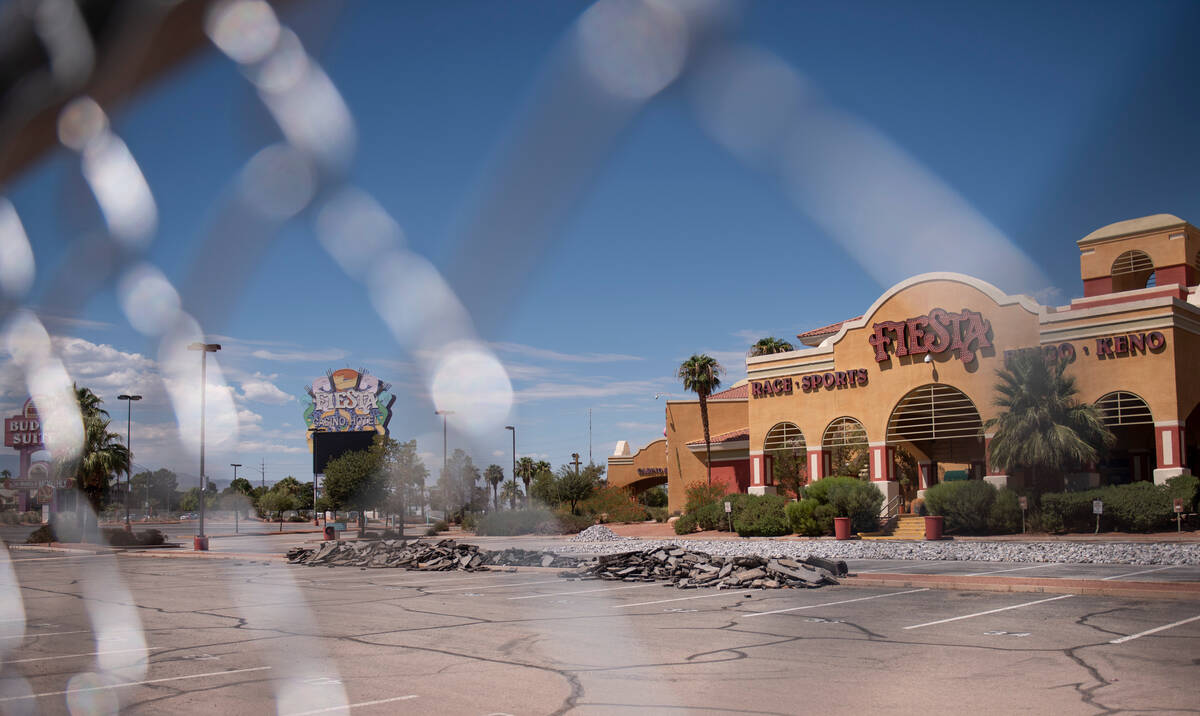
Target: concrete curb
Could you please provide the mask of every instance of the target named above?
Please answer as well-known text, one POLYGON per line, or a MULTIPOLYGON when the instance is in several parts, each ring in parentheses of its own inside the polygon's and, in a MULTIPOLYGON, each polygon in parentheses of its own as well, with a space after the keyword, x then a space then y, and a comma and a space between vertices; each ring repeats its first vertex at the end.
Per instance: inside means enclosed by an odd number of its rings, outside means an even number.
POLYGON ((877 586, 1001 592, 1065 594, 1200 601, 1200 582, 1119 582, 1083 579, 1063 579, 1047 578, 944 575, 917 575, 898 573, 874 573, 868 576, 849 576, 838 579, 845 586, 877 586))
POLYGON ((93 549, 78 547, 74 547, 52 546, 60 543, 53 543, 49 544, 20 544, 8 545, 9 550, 30 551, 45 551, 65 553, 86 554, 106 554, 115 552, 111 547, 103 546, 98 546, 93 549))

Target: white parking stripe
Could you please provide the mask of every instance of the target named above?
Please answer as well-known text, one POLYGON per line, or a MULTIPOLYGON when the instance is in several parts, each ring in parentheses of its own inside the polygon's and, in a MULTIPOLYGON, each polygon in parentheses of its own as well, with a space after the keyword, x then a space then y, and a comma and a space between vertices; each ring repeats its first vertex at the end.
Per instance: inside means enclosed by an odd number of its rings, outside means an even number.
POLYGON ((348 711, 355 708, 383 704, 390 703, 418 698, 416 694, 408 695, 377 700, 356 703, 343 706, 336 706, 312 710, 290 714, 287 716, 309 716, 317 714, 328 713, 340 711, 348 711))
POLYGON ((21 700, 33 699, 48 696, 122 688, 150 684, 174 681, 261 671, 271 669, 270 665, 259 667, 224 671, 220 671, 189 675, 163 678, 133 682, 126 682, 108 685, 72 689, 34 694, 30 694, 0 698, 0 703, 21 700))
MULTIPOLYGON (((482 587, 467 587, 467 589, 477 590, 527 586, 530 585, 536 585, 552 583, 560 583, 564 581, 561 577, 557 579, 529 582, 518 582, 494 585, 482 587)), ((431 594, 445 592, 461 591, 463 588, 458 588, 431 590, 426 590, 424 594, 431 594)))
POLYGON ((87 653, 60 655, 29 658, 0 662, 1 665, 24 663, 80 657, 144 651, 149 651, 161 649, 166 647, 149 647, 145 648, 139 648, 99 651, 87 653))
POLYGON ((916 589, 871 596, 812 605, 802 606, 762 612, 756 612, 744 614, 745 617, 754 617, 823 607, 890 597, 920 592, 929 591, 927 588, 916 589))
POLYGON ((1189 618, 1134 634, 1112 640, 1108 643, 1113 644, 1119 644, 1134 640, 1145 636, 1166 630, 1192 622, 1200 619, 1200 614, 1189 618))
POLYGON ((508 600, 518 600, 540 598, 556 596, 583 594, 612 591, 627 589, 641 588, 657 586, 661 586, 661 583, 648 583, 636 585, 576 591, 527 595, 515 597, 509 597, 508 600))
POLYGON ((1125 577, 1163 571, 1173 569, 1175 565, 1149 569, 1105 577, 1100 581, 1108 581, 1125 577))
POLYGON ((643 602, 630 604, 615 605, 610 608, 626 608, 672 602, 733 595, 743 591, 744 590, 728 589, 721 592, 715 593, 684 597, 643 602))
POLYGON ((1035 565, 1027 566, 1015 568, 987 571, 968 574, 963 576, 973 577, 971 576, 980 576, 994 574, 1033 569, 1048 566, 1045 564, 1037 564, 1035 565))
POLYGON ((1075 596, 1071 594, 1068 594, 1004 607, 971 614, 903 627, 906 630, 914 629, 977 617, 1043 603, 1068 598, 1075 596))

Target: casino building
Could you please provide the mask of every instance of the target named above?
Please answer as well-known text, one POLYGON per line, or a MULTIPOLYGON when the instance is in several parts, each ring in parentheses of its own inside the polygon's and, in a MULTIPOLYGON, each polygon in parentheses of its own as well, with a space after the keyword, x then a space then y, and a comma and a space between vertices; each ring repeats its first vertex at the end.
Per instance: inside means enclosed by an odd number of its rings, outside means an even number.
MULTIPOLYGON (((1188 471, 1200 456, 1200 230, 1175 216, 1163 214, 1119 222, 1097 230, 1078 241, 1084 295, 1065 306, 1044 306, 1023 295, 1010 295, 980 279, 956 273, 930 273, 909 278, 890 288, 859 316, 799 334, 801 349, 747 359, 747 379, 708 398, 713 478, 739 491, 757 494, 775 492, 774 462, 784 450, 804 457, 808 481, 842 473, 850 462, 893 503, 898 496, 910 499, 943 479, 982 479, 998 486, 1033 486, 1030 474, 1002 474, 988 459, 990 438, 983 425, 995 415, 996 372, 1015 351, 1035 350, 1063 358, 1078 387, 1078 398, 1096 404, 1118 441, 1103 461, 1072 475, 1038 476, 1042 489, 1069 489, 1142 480, 1161 482, 1188 471)), ((705 450, 697 400, 667 401, 664 437, 633 453, 622 440, 608 462, 609 483, 640 490, 666 482, 672 511, 682 508, 686 485, 706 479, 705 450)))

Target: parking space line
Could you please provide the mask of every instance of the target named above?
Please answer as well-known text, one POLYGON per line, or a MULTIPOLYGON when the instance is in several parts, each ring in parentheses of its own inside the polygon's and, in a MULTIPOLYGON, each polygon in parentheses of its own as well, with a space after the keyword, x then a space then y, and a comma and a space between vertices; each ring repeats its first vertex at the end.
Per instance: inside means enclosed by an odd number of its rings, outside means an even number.
POLYGON ((91 633, 91 629, 85 630, 44 633, 30 633, 15 635, 0 636, 0 639, 38 638, 51 636, 76 634, 91 633))
POLYGON ((977 617, 1010 610, 1058 600, 1076 596, 1071 594, 1067 594, 1044 599, 999 608, 971 614, 914 625, 904 627, 905 630, 909 630, 961 620, 977 617))
MULTIPOLYGON (((472 590, 478 590, 511 587, 515 587, 563 582, 563 578, 556 578, 558 579, 529 582, 520 582, 501 584, 482 587, 471 587, 472 590)), ((451 589, 427 590, 424 594, 431 594, 445 592, 460 591, 462 588, 453 588, 451 589)))
POLYGON ((884 598, 920 592, 929 591, 929 588, 916 589, 871 596, 825 603, 788 608, 763 612, 754 612, 741 615, 747 617, 754 617, 823 607, 884 598))
POLYGON ((584 594, 599 592, 616 591, 618 590, 661 586, 661 583, 656 582, 627 586, 575 591, 518 596, 519 597, 509 597, 508 600, 519 600, 569 595, 584 594))
POLYGON ((261 671, 271 669, 270 665, 258 667, 180 676, 170 677, 132 682, 126 682, 114 684, 57 691, 6 697, 0 698, 0 703, 23 700, 34 699, 46 696, 62 695, 66 694, 106 690, 174 681, 261 671))
POLYGON ((133 652, 150 651, 162 649, 166 647, 147 647, 143 648, 139 648, 99 651, 86 653, 59 655, 20 659, 0 662, 0 665, 5 665, 71 658, 133 652))
POLYGON ((1163 631, 1195 621, 1200 620, 1200 614, 1189 618, 1134 634, 1112 640, 1108 643, 1113 644, 1119 644, 1134 640, 1148 635, 1163 631))
MULTIPOLYGON (((448 584, 467 583, 471 582, 486 581, 496 576, 510 576, 503 574, 493 574, 489 576, 482 576, 453 580, 448 580, 434 579, 431 581, 408 582, 405 580, 383 581, 373 582, 374 585, 383 586, 403 586, 407 584, 414 586, 440 586, 448 584)), ((418 578, 419 581, 424 578, 418 578)))
POLYGON ((336 706, 312 710, 290 714, 287 716, 307 716, 338 711, 347 711, 356 708, 390 703, 418 698, 416 694, 409 695, 356 703, 342 706, 336 706))
POLYGON ((1099 581, 1109 581, 1125 577, 1163 571, 1175 568, 1176 565, 1171 565, 1162 567, 1115 575, 1103 578, 1099 581))
POLYGON ((1046 564, 1035 564, 1035 565, 1006 569, 987 571, 968 574, 964 575, 969 577, 986 575, 1033 569, 1046 566, 1046 564))
POLYGON ((611 608, 626 608, 664 603, 707 598, 722 596, 729 596, 744 590, 727 589, 720 592, 700 595, 643 602, 637 603, 611 606, 611 608))

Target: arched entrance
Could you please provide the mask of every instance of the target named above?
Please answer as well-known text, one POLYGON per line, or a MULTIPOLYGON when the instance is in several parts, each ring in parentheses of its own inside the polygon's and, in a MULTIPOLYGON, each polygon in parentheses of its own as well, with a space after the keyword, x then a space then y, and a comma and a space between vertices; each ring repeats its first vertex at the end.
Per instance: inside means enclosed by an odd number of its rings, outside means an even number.
POLYGON ((1131 482, 1152 480, 1156 464, 1154 418, 1146 402, 1137 394, 1127 391, 1114 391, 1103 396, 1095 402, 1095 406, 1101 413, 1103 422, 1113 433, 1116 438, 1114 446, 1098 466, 1102 484, 1121 484, 1131 482))
POLYGON ((981 478, 986 461, 982 421, 973 401, 961 391, 949 385, 934 383, 921 386, 907 393, 894 407, 887 426, 886 441, 889 446, 909 445, 924 456, 916 455, 920 474, 918 488, 923 489, 936 484, 941 466, 945 480, 981 478))
POLYGON ((844 475, 858 477, 865 477, 869 460, 869 448, 866 432, 861 422, 854 418, 843 416, 831 422, 824 432, 821 445, 826 463, 824 474, 831 476, 844 475))
POLYGON ((772 427, 768 432, 764 440, 763 450, 768 459, 768 463, 772 478, 771 483, 786 492, 796 492, 800 486, 809 482, 809 473, 807 465, 807 446, 805 436, 798 426, 790 422, 781 422, 772 427))

